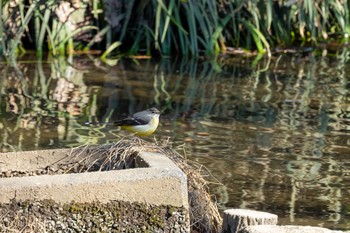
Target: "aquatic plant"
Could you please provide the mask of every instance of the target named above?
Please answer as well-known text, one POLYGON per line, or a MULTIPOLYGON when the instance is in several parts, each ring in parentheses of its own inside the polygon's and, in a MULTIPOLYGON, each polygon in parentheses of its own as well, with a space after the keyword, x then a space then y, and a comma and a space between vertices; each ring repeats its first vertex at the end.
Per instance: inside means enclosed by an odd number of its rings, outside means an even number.
POLYGON ((303 45, 335 40, 339 42, 347 40, 350 31, 349 2, 336 0, 317 1, 307 0, 252 0, 248 1, 238 0, 223 1, 201 0, 155 0, 139 1, 107 0, 103 1, 95 0, 88 2, 69 2, 56 0, 42 1, 37 0, 29 1, 0 0, 1 9, 0 32, 2 36, 0 47, 1 53, 9 57, 13 57, 25 49, 36 49, 38 56, 42 56, 43 51, 49 50, 53 55, 71 53, 77 51, 92 52, 96 49, 105 51, 104 58, 117 50, 117 54, 142 54, 153 55, 158 54, 164 56, 179 54, 195 56, 202 55, 214 55, 220 53, 231 52, 240 47, 250 50, 256 50, 260 53, 270 53, 271 47, 280 46, 303 45))

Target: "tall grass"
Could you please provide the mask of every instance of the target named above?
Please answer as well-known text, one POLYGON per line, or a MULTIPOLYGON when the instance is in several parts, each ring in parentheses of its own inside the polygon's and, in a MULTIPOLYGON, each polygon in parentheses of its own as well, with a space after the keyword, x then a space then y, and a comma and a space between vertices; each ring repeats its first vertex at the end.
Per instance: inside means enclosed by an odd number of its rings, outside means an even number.
POLYGON ((104 56, 116 51, 120 54, 145 54, 150 55, 159 54, 163 56, 178 54, 195 56, 202 55, 213 55, 226 52, 228 48, 235 48, 239 47, 250 50, 256 50, 260 53, 270 53, 271 48, 278 46, 302 45, 309 44, 316 45, 322 41, 335 40, 339 41, 346 40, 350 32, 350 18, 349 11, 350 3, 346 0, 248 0, 231 0, 227 1, 219 0, 155 0, 137 1, 111 0, 95 0, 85 5, 54 0, 44 1, 34 0, 28 3, 0 0, 1 8, 0 32, 2 35, 1 50, 4 55, 13 56, 17 53, 20 45, 26 48, 31 48, 30 43, 34 43, 39 57, 44 50, 49 50, 54 54, 66 54, 82 49, 88 51, 92 49, 109 50, 104 56), (33 42, 27 38, 35 38, 33 42), (84 17, 77 20, 77 16, 84 17))

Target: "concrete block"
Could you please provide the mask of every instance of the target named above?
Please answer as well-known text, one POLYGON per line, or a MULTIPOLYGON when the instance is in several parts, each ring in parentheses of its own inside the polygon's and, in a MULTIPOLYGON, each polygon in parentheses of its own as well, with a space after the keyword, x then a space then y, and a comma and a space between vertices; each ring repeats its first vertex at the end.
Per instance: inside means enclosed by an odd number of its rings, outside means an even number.
POLYGON ((240 233, 343 233, 343 231, 338 231, 332 230, 325 228, 320 227, 304 226, 296 226, 288 225, 284 226, 270 225, 256 225, 254 226, 249 226, 239 232, 240 233))
POLYGON ((241 229, 243 229, 248 226, 257 225, 276 225, 278 221, 278 216, 270 213, 252 210, 242 209, 229 209, 224 211, 223 224, 223 232, 226 233, 236 233, 241 232, 241 229))
MULTIPOLYGON (((0 178, 0 203, 9 203, 11 199, 22 200, 42 200, 51 199, 58 203, 83 202, 92 202, 97 201, 102 203, 106 203, 116 200, 131 202, 137 202, 160 206, 165 205, 188 208, 187 179, 185 174, 169 159, 164 155, 157 153, 143 152, 138 155, 136 162, 139 166, 133 169, 102 171, 66 174, 44 175, 21 177, 0 178)), ((59 166, 70 161, 71 157, 71 149, 59 149, 57 150, 49 150, 6 153, 0 153, 0 172, 3 173, 14 171, 33 171, 47 167, 59 166)), ((76 158, 80 157, 82 158, 86 155, 86 151, 74 156, 76 158)), ((94 157, 98 157, 97 153, 94 157)))

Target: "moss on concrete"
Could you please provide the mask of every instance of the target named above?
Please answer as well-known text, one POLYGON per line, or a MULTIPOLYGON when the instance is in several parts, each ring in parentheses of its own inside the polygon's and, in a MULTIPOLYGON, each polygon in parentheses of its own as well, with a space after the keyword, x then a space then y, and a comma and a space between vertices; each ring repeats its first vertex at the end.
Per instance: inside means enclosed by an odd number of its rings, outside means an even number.
POLYGON ((49 200, 33 202, 13 200, 10 204, 0 204, 0 216, 4 216, 0 220, 0 231, 5 232, 13 230, 28 232, 130 232, 187 232, 187 223, 186 216, 188 216, 184 208, 169 206, 151 206, 146 204, 115 201, 105 204, 97 202, 93 203, 81 203, 59 204, 49 200))

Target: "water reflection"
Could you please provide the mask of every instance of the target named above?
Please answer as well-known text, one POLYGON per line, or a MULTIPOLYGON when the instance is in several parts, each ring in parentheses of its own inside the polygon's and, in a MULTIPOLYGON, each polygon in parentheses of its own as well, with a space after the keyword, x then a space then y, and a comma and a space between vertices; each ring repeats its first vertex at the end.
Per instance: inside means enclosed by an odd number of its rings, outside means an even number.
POLYGON ((34 62, 25 60, 12 64, 1 63, 0 96, 0 151, 23 150, 77 146, 86 143, 102 143, 114 141, 129 134, 109 126, 98 124, 89 127, 85 122, 107 122, 151 106, 156 106, 164 112, 159 130, 155 136, 157 142, 169 140, 171 145, 193 161, 205 165, 216 178, 211 187, 221 208, 236 207, 270 211, 280 215, 281 223, 316 225, 340 229, 350 229, 348 221, 350 200, 347 186, 349 182, 350 164, 347 160, 349 152, 349 101, 348 96, 349 52, 345 49, 330 56, 321 56, 317 54, 286 55, 258 60, 250 57, 240 57, 220 58, 212 61, 202 60, 121 61, 115 66, 111 67, 93 58, 50 59, 46 62, 34 62))

